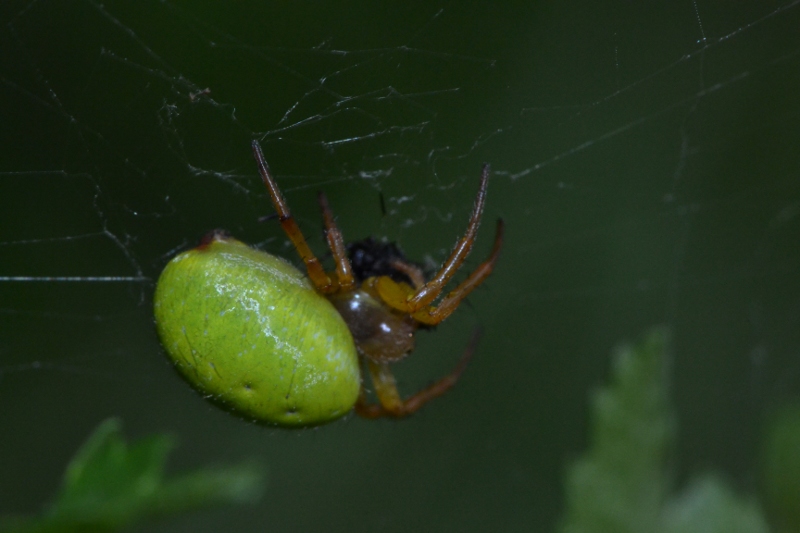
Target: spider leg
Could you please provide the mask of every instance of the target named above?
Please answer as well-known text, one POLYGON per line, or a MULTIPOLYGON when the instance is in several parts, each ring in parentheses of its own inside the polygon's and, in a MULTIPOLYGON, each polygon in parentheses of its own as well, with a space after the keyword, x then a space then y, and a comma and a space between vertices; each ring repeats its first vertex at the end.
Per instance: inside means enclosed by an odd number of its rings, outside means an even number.
POLYGON ((278 214, 281 226, 293 244, 305 265, 310 279, 320 292, 327 293, 337 290, 331 279, 325 272, 320 261, 316 257, 310 249, 299 227, 292 216, 286 202, 270 172, 259 143, 255 138, 252 142, 253 153, 257 162, 262 179, 271 197, 274 206, 278 214))
POLYGON ((368 366, 379 402, 378 404, 371 404, 367 402, 363 388, 355 406, 356 413, 361 417, 375 419, 383 416, 397 418, 401 418, 413 414, 428 402, 442 395, 454 386, 466 368, 473 355, 482 334, 482 329, 476 328, 472 335, 467 348, 453 371, 436 382, 404 400, 400 398, 393 375, 387 363, 378 363, 367 360, 368 366))
POLYGON ((456 309, 462 300, 466 297, 491 274, 498 258, 502 246, 504 229, 504 223, 502 219, 498 219, 493 247, 489 257, 482 263, 461 283, 441 300, 438 306, 421 309, 412 315, 416 321, 429 325, 435 325, 440 323, 456 309))
POLYGON ((444 287, 457 271, 472 249, 485 203, 490 172, 490 166, 484 163, 480 181, 479 189, 467 229, 464 235, 458 242, 451 253, 450 257, 445 261, 437 275, 416 292, 412 298, 408 300, 408 310, 414 312, 431 303, 440 294, 444 287))
POLYGON ((398 271, 406 275, 410 279, 415 290, 421 289, 426 283, 423 271, 417 266, 397 259, 391 262, 391 266, 398 271))
POLYGON ((322 211, 325 227, 325 235, 336 264, 336 270, 338 282, 338 287, 337 291, 345 292, 353 289, 355 285, 351 264, 348 258, 342 234, 335 222, 334 217, 324 193, 320 192, 318 196, 318 200, 322 211))
POLYGON ((434 278, 429 281, 411 296, 402 295, 387 283, 383 282, 378 283, 377 288, 381 297, 387 304, 398 310, 413 314, 433 302, 440 294, 445 286, 457 271, 472 249, 485 203, 490 172, 489 164, 484 164, 482 171, 479 188, 471 216, 465 234, 457 243, 450 255, 434 278))
POLYGON ((377 363, 367 359, 366 363, 371 376, 376 395, 380 403, 370 404, 367 399, 363 386, 355 406, 356 413, 365 418, 377 418, 385 416, 403 417, 403 402, 399 395, 394 377, 387 363, 377 363))

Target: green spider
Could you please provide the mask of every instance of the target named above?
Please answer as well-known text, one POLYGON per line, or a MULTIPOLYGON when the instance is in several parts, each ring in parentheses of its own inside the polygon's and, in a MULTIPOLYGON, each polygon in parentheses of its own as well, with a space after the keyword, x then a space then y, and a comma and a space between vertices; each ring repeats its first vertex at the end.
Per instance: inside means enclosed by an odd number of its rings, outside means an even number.
POLYGON ((307 276, 282 259, 254 249, 218 230, 207 235, 198 247, 173 257, 159 278, 154 298, 155 321, 162 344, 182 376, 208 399, 247 419, 283 426, 313 426, 337 419, 352 410, 365 418, 408 416, 452 387, 463 372, 477 343, 476 334, 453 372, 406 399, 400 397, 390 366, 414 350, 414 334, 417 328, 435 326, 453 313, 463 299, 492 273, 503 241, 503 220, 498 220, 492 253, 467 278, 433 305, 471 251, 483 212, 489 176, 488 164, 483 167, 478 194, 466 231, 438 272, 428 281, 421 269, 397 252, 378 252, 375 259, 360 259, 355 270, 324 193, 319 195, 326 237, 336 265, 334 272, 327 272, 307 244, 269 170, 257 140, 252 143, 253 153, 283 228, 305 264, 307 276), (362 367, 370 374, 378 403, 368 402, 362 378, 362 367))

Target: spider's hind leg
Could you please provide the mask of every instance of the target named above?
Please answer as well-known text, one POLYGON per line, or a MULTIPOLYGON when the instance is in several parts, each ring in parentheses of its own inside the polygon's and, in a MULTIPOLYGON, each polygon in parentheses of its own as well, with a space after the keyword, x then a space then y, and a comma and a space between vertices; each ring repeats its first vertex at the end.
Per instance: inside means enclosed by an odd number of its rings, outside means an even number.
POLYGON ((394 377, 387 363, 379 363, 367 360, 367 364, 379 402, 373 405, 367 401, 363 387, 355 407, 356 413, 360 416, 373 419, 383 417, 401 418, 413 414, 428 402, 442 395, 454 386, 466 368, 473 355, 482 334, 482 329, 476 328, 472 335, 467 348, 453 371, 439 380, 404 400, 400 398, 394 377))
POLYGON ((308 275, 315 286, 323 293, 334 292, 337 288, 330 278, 325 272, 321 263, 309 247, 299 227, 292 216, 287 203, 270 171, 258 141, 254 139, 251 145, 254 157, 257 163, 262 180, 268 191, 279 218, 283 230, 291 241, 306 267, 308 275))
POLYGON ((335 222, 334 217, 324 193, 320 192, 318 195, 318 200, 323 215, 323 219, 325 226, 325 236, 335 261, 338 285, 337 292, 346 292, 354 289, 355 283, 352 266, 347 256, 347 253, 342 234, 335 222))

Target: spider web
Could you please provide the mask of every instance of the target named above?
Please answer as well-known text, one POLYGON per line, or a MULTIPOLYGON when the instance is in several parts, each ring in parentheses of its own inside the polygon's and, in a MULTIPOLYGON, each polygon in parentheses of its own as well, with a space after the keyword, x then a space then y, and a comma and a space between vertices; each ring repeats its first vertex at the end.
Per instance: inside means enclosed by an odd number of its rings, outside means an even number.
POLYGON ((657 322, 669 323, 675 333, 675 389, 682 415, 681 465, 686 472, 708 464, 739 473, 749 470, 764 409, 798 392, 800 225, 799 137, 800 1, 715 4, 693 0, 651 5, 562 2, 544 6, 464 6, 454 3, 395 6, 197 5, 178 1, 126 2, 8 2, 0 15, 2 117, 0 124, 0 425, 11 438, 0 439, 0 512, 32 512, 48 497, 73 449, 103 416, 118 415, 138 433, 170 429, 183 437, 187 463, 266 452, 276 480, 270 505, 194 526, 218 530, 239 520, 248 531, 268 519, 279 530, 319 529, 317 520, 327 520, 331 530, 408 530, 407 507, 440 527, 550 530, 557 513, 563 450, 581 450, 586 391, 604 375, 611 345, 657 322), (467 270, 489 252, 492 219, 504 217, 509 232, 498 273, 437 333, 421 335, 419 349, 398 376, 406 392, 449 370, 476 324, 487 330, 484 347, 457 391, 405 424, 380 426, 347 422, 301 439, 247 425, 199 402, 166 365, 153 331, 150 303, 154 283, 166 261, 211 229, 223 227, 244 241, 296 261, 293 251, 275 223, 258 221, 272 210, 248 148, 257 137, 301 227, 317 253, 325 254, 315 193, 325 189, 346 238, 383 237, 398 241, 410 258, 438 265, 464 229, 484 160, 494 168, 485 221, 467 270), (312 484, 320 506, 298 518, 296 498, 312 484), (366 504, 358 514, 332 504, 339 490, 366 504), (460 456, 475 464, 465 484, 460 456))

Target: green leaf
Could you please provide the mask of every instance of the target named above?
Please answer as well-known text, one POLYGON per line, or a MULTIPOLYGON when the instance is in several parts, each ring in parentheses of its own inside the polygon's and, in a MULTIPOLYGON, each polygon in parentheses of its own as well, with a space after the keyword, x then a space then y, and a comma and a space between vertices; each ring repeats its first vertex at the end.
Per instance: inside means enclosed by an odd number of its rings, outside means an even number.
POLYGON ((670 486, 663 472, 665 461, 675 437, 675 421, 669 402, 665 364, 669 335, 661 328, 650 332, 636 346, 626 345, 617 349, 613 357, 612 383, 594 393, 591 404, 592 423, 591 450, 568 470, 566 482, 567 511, 561 529, 562 533, 636 533, 657 531, 661 507, 670 486))
POLYGON ((738 497, 720 480, 711 474, 696 480, 666 507, 663 518, 665 533, 767 533, 769 529, 757 505, 738 497))
POLYGON ((41 517, 8 517, 0 527, 0 531, 18 533, 73 532, 97 532, 114 531, 140 520, 177 513, 185 510, 219 504, 252 502, 258 499, 263 487, 263 469, 256 464, 244 464, 229 468, 203 469, 171 479, 164 480, 163 470, 167 455, 174 446, 173 440, 165 435, 147 437, 128 445, 122 437, 120 421, 111 418, 102 423, 79 450, 67 468, 62 487, 55 501, 41 517))
POLYGON ((656 328, 636 344, 619 348, 614 355, 611 384, 595 393, 592 398, 592 429, 590 450, 569 468, 566 480, 566 512, 560 528, 562 533, 766 533, 769 529, 756 503, 737 496, 722 482, 712 475, 703 476, 678 495, 670 498, 670 479, 666 466, 676 435, 676 417, 670 402, 666 368, 669 357, 667 332, 656 328))

